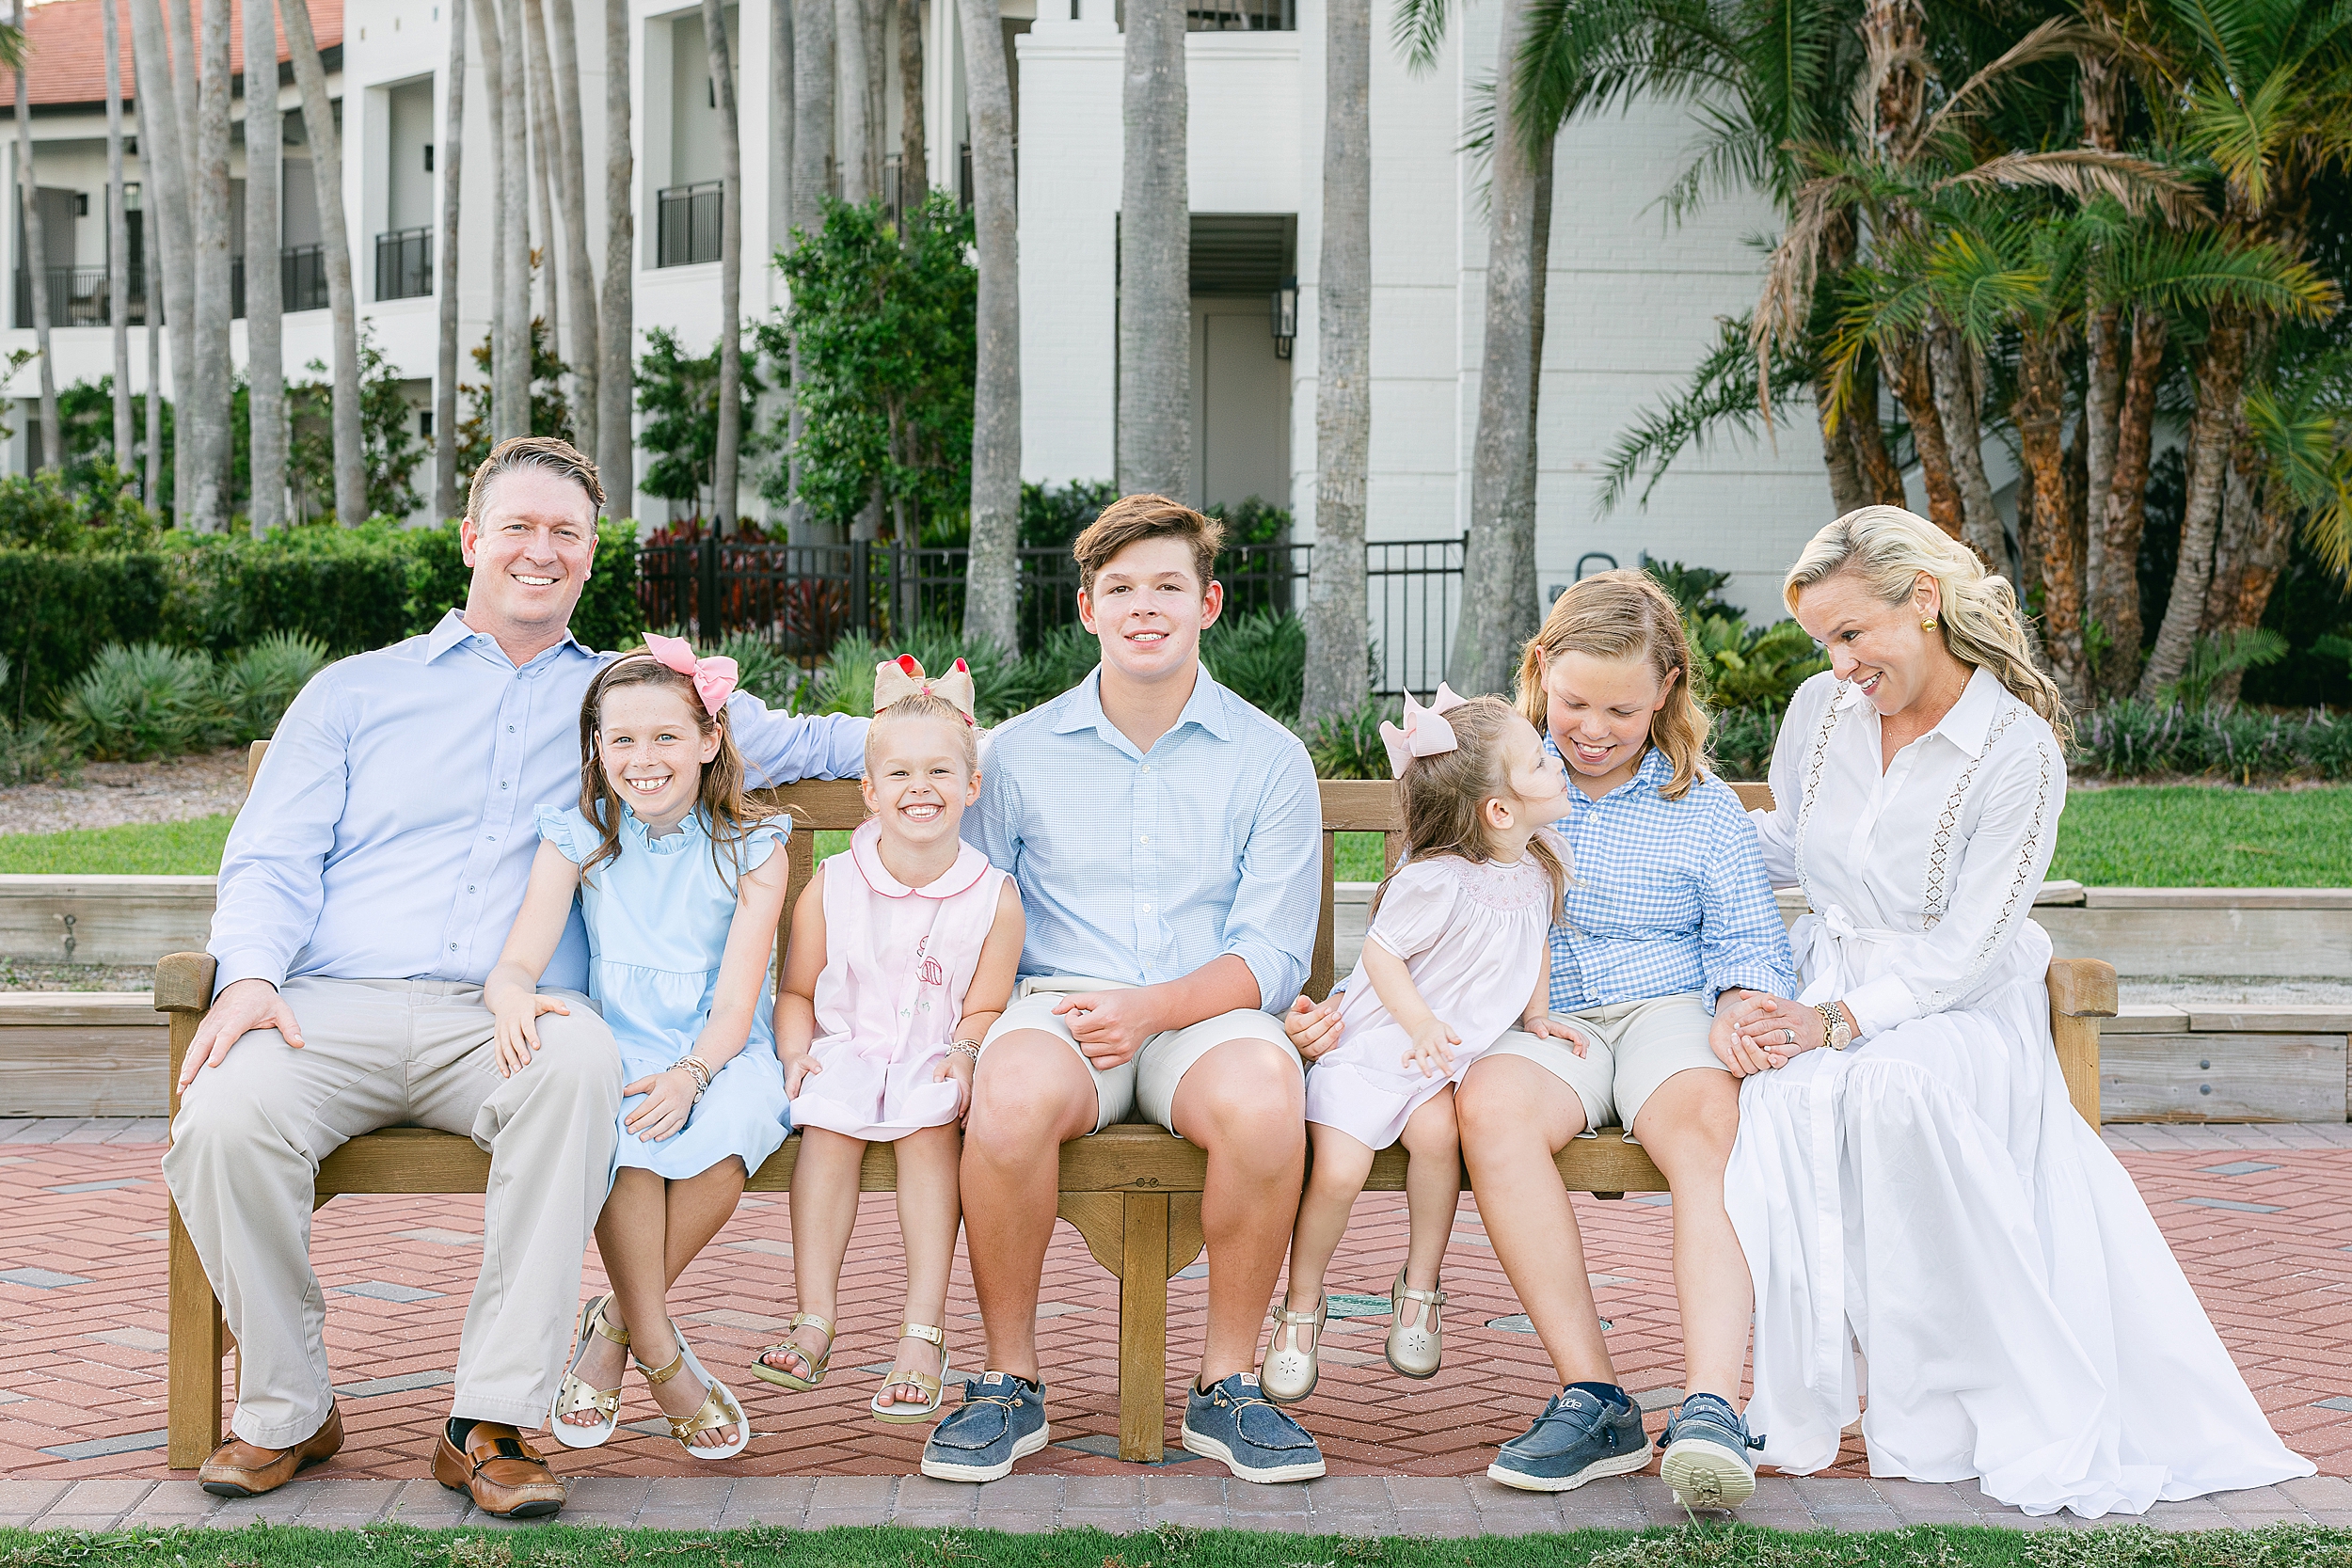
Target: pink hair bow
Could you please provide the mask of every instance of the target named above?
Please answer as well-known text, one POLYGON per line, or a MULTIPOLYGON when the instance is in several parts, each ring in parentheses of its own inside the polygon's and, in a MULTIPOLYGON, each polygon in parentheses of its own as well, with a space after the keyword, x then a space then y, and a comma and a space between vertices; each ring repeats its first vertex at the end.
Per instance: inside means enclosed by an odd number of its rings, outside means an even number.
POLYGON ((1402 727, 1384 721, 1378 729, 1391 765, 1393 776, 1401 778, 1412 760, 1455 751, 1459 742, 1451 724, 1442 715, 1467 702, 1441 681, 1429 705, 1423 707, 1407 692, 1404 700, 1404 723, 1402 727))
POLYGON ((936 695, 951 704, 970 726, 976 723, 976 684, 963 658, 958 657, 949 671, 936 677, 927 677, 919 661, 911 653, 876 665, 873 705, 877 714, 898 701, 915 695, 936 695))
POLYGON ((647 655, 665 667, 690 676, 709 715, 717 717, 737 687, 739 670, 735 658, 720 656, 697 659, 688 641, 648 632, 644 639, 647 655))

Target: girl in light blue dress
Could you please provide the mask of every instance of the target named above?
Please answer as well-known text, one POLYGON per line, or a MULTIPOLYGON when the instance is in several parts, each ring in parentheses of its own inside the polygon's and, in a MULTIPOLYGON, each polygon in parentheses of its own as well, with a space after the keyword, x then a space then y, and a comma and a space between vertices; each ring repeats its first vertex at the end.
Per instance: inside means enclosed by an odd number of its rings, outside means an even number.
POLYGON ((551 1431, 565 1447, 591 1448, 609 1440, 618 1424, 624 1350, 637 1362, 676 1440, 694 1460, 733 1458, 751 1435, 736 1397, 705 1370, 668 1313, 666 1290, 731 1216, 748 1176, 781 1144, 790 1122, 765 978, 786 890, 787 817, 765 819, 743 799, 743 766, 726 728, 724 704, 736 677, 733 659, 696 659, 683 640, 648 636, 646 652, 619 658, 592 681, 582 704, 582 801, 578 809, 538 808, 539 848, 521 911, 485 990, 504 1072, 526 1071, 538 1044, 535 1018, 566 1006, 534 989, 561 939, 577 891, 592 949, 589 988, 618 1045, 624 1079, 616 1167, 596 1236, 613 1291, 582 1307, 576 1354, 552 1401, 551 1431))

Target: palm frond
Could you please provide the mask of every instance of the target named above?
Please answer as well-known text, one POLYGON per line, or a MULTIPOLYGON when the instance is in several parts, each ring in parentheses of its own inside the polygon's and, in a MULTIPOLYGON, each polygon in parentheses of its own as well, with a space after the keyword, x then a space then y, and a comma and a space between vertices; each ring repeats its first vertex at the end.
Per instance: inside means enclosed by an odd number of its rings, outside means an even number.
POLYGON ((2156 232, 2146 234, 2135 242, 2104 247, 2092 285, 2101 302, 2141 301, 2173 313, 2229 305, 2291 319, 2319 320, 2332 310, 2342 298, 2338 286, 2308 262, 2296 260, 2275 245, 2249 243, 2220 232, 2156 232))
MULTIPOLYGON (((1748 322, 1743 318, 1718 318, 1719 336, 1682 388, 1660 403, 1645 407, 1615 439, 1606 460, 1596 511, 1605 515, 1619 506, 1639 482, 1636 506, 1645 506, 1673 462, 1687 451, 1704 451, 1709 440, 1732 434, 1752 437, 1769 430, 1757 404, 1748 322)), ((1783 355, 1777 361, 1774 397, 1782 408, 1802 399, 1812 368, 1798 357, 1783 355)))
POLYGON ((1391 26, 1393 46, 1404 55, 1409 71, 1418 75, 1433 70, 1445 35, 1448 19, 1448 0, 1399 0, 1391 26))
POLYGON ((2172 222, 2185 222, 2207 213, 2191 183, 2175 170, 2140 155, 2089 149, 2074 149, 2045 152, 2012 152, 1998 155, 1938 181, 1931 189, 1990 189, 2005 186, 2039 187, 2057 191, 2086 204, 2106 197, 2133 212, 2152 208, 2172 222))
POLYGON ((2052 18, 2038 25, 2000 55, 1976 71, 1928 118, 1919 134, 1922 146, 1935 141, 1947 122, 1978 113, 1978 101, 2004 77, 2032 63, 2101 46, 2099 34, 2093 29, 2068 18, 2052 18))
POLYGON ((2352 352, 2339 351, 2301 369, 2301 373, 2249 388, 2243 403, 2247 427, 2270 463, 2272 483, 2283 484, 2303 513, 2306 537, 2326 566, 2341 578, 2352 583, 2352 417, 2346 417, 2347 393, 2352 391, 2352 352))

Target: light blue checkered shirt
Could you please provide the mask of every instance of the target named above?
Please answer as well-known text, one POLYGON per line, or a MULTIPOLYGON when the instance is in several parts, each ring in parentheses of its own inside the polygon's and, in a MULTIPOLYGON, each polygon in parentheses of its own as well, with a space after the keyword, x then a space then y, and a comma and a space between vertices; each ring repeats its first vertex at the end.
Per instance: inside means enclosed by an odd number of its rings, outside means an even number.
MULTIPOLYGON (((1754 831, 1728 784, 1705 775, 1677 801, 1660 793, 1674 770, 1662 752, 1652 746, 1633 778, 1595 802, 1570 783, 1570 815, 1556 825, 1573 848, 1575 877, 1550 934, 1549 1006, 1557 1013, 1691 991, 1702 992, 1710 1010, 1719 992, 1735 987, 1795 994, 1794 961, 1754 831)), ((1545 750, 1560 755, 1549 735, 1545 750)))
POLYGON ((1242 958, 1257 979, 1264 1009, 1284 1009, 1305 983, 1321 908, 1320 790, 1304 747, 1287 729, 1216 683, 1203 668, 1176 724, 1145 753, 1104 718, 1096 669, 1079 686, 993 731, 978 807, 964 817, 963 834, 1016 881, 1027 920, 1021 974, 1060 974, 1147 985, 1177 979, 1229 953, 1242 958))

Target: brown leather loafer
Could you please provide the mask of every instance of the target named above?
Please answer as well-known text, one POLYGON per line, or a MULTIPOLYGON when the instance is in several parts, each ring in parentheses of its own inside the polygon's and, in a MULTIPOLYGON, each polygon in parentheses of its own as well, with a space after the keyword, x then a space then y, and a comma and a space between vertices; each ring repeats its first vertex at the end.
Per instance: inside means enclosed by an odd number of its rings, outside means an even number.
POLYGON ((469 1492, 475 1507, 488 1515, 509 1518, 535 1518, 556 1513, 565 1499, 565 1487, 513 1425, 484 1421, 472 1425, 463 1452, 449 1440, 447 1424, 443 1424, 434 1461, 435 1479, 447 1489, 469 1492))
POLYGON ((311 1436, 294 1447, 279 1449, 262 1447, 232 1436, 214 1452, 198 1472, 200 1484, 207 1493, 227 1497, 249 1497, 272 1492, 293 1479, 300 1470, 335 1455, 345 1438, 339 1407, 330 1407, 329 1417, 311 1436))

